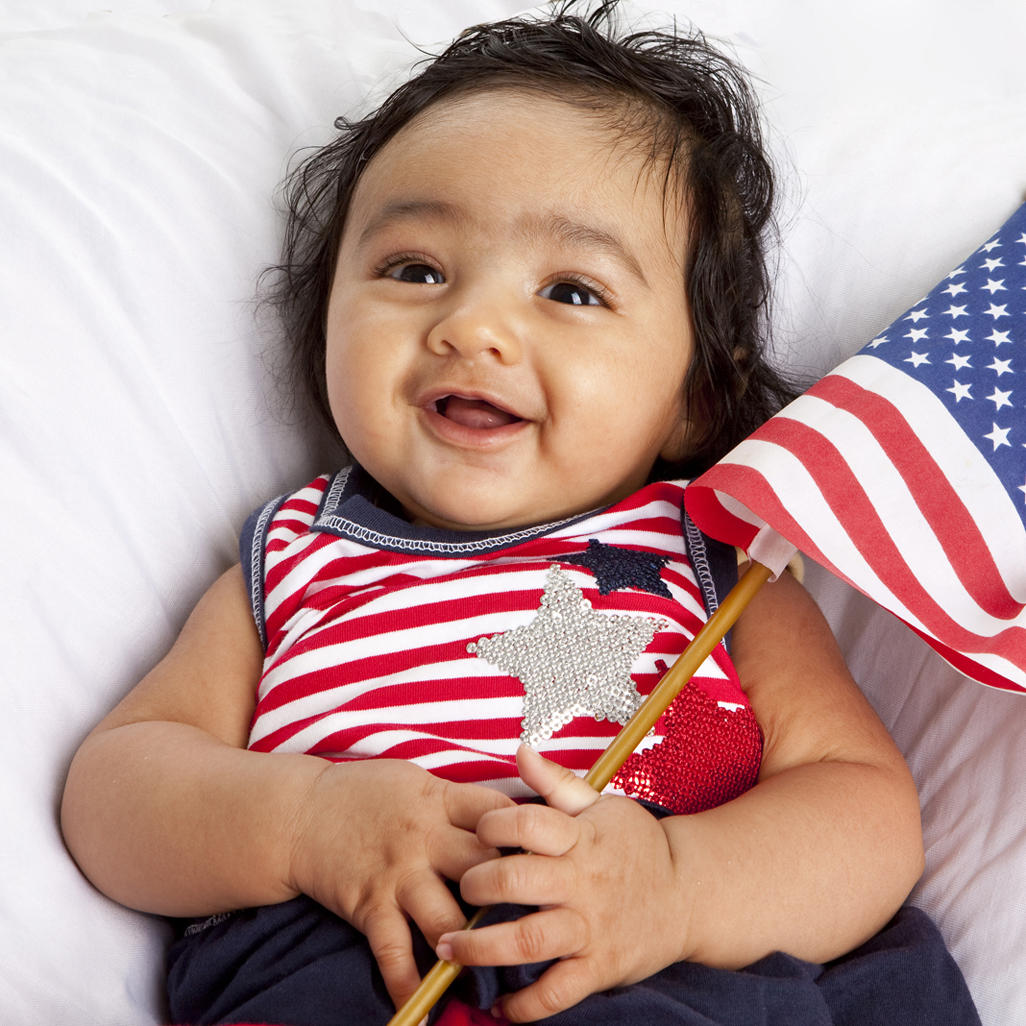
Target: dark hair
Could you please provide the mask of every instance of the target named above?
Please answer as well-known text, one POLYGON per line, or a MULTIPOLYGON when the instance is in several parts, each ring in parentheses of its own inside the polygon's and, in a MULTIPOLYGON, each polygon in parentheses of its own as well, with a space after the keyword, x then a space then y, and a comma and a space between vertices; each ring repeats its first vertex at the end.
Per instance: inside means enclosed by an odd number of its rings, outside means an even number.
POLYGON ((684 283, 693 319, 695 354, 683 385, 690 428, 688 457, 673 466, 657 465, 652 476, 693 475, 712 464, 793 396, 794 390, 767 362, 769 279, 766 263, 767 237, 772 230, 773 172, 763 150, 757 104, 744 72, 697 33, 617 32, 614 0, 606 0, 588 14, 574 14, 575 0, 568 0, 544 17, 525 16, 469 28, 438 56, 427 61, 372 114, 360 120, 337 119, 338 138, 302 161, 289 175, 284 186, 288 209, 282 261, 267 273, 265 299, 278 313, 285 335, 293 392, 307 389, 318 412, 331 424, 324 369, 324 324, 339 244, 354 189, 369 160, 411 119, 440 100, 495 87, 532 88, 593 110, 606 108, 626 137, 645 140, 654 159, 667 160, 667 180, 686 207, 689 240, 684 283))

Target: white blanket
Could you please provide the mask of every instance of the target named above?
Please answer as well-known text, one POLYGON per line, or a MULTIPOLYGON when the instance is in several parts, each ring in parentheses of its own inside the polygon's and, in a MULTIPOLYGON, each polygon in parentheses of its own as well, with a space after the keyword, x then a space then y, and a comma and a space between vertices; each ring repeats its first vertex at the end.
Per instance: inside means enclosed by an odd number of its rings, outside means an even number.
MULTIPOLYGON (((274 408, 265 362, 275 340, 256 326, 251 299, 257 274, 275 258, 278 220, 271 198, 291 150, 329 139, 334 116, 361 108, 401 78, 422 44, 434 47, 468 24, 515 12, 516 0, 382 0, 82 0, 0 2, 0 227, 5 259, 0 282, 0 474, 5 502, 0 551, 5 716, 0 737, 0 1021, 9 1026, 61 1023, 146 1024, 162 1022, 161 981, 165 926, 106 901, 84 881, 62 847, 56 809, 67 763, 86 730, 163 654, 206 584, 234 558, 236 534, 246 513, 260 500, 335 464, 330 445, 274 408)), ((807 3, 790 0, 670 0, 652 6, 726 40, 759 78, 784 188, 776 331, 782 357, 808 370, 824 372, 906 308, 1020 205, 1026 188, 1026 5, 1019 0, 862 0, 807 3)), ((815 570, 810 577, 859 679, 900 743, 920 784, 928 852, 928 871, 913 897, 936 917, 967 976, 987 1026, 1026 1022, 1026 700, 963 681, 897 622, 815 570)))

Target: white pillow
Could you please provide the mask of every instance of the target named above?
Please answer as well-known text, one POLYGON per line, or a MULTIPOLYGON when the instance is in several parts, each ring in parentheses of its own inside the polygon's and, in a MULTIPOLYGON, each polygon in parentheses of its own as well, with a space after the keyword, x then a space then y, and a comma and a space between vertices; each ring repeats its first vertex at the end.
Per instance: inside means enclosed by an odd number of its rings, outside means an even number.
MULTIPOLYGON (((60 844, 56 807, 67 763, 84 734, 164 652, 207 583, 233 559, 241 520, 255 504, 338 459, 322 435, 273 411, 264 356, 275 344, 256 328, 251 300, 256 276, 275 257, 279 227, 272 196, 291 150, 330 138, 332 118, 380 97, 418 56, 410 42, 438 45, 468 24, 513 13, 520 3, 486 0, 380 6, 361 0, 111 0, 101 9, 85 0, 52 0, 46 4, 8 3, 0 19, 0 195, 6 267, 0 278, 0 472, 7 502, 0 544, 7 705, 0 743, 4 881, 0 895, 0 1021, 17 1026, 62 1022, 159 1023, 164 926, 106 901, 83 880, 60 844)), ((864 1, 856 5, 799 5, 787 0, 675 0, 657 7, 729 41, 762 81, 775 152, 783 166, 785 247, 777 312, 781 353, 821 373, 908 306, 1018 205, 1026 182, 1026 81, 1021 72, 1026 6, 1012 0, 967 9, 957 0, 864 1)), ((861 681, 907 752, 922 789, 930 866, 916 897, 940 920, 989 1025, 1026 1021, 1026 981, 1020 968, 1026 925, 1021 906, 1026 860, 1022 823, 1026 753, 1018 743, 1026 706, 958 679, 906 630, 830 579, 811 575, 861 681)))

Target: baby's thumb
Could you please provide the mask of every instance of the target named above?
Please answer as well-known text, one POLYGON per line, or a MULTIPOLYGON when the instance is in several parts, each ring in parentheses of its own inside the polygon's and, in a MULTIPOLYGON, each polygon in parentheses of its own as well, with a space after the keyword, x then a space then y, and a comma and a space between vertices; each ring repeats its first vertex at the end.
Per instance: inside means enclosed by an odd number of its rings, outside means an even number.
POLYGON ((570 770, 546 759, 527 745, 521 744, 517 753, 517 765, 522 780, 545 800, 548 805, 570 815, 576 815, 594 803, 600 796, 592 787, 570 770))

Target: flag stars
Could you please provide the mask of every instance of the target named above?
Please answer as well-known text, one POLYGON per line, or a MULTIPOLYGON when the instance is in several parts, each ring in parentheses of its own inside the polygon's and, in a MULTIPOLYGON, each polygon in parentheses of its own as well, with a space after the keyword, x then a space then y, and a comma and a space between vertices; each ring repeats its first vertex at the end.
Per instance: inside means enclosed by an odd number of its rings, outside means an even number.
POLYGON ((992 442, 994 451, 1003 446, 1012 446, 1008 439, 1010 428, 999 428, 997 424, 992 422, 992 432, 983 436, 992 442))
MULTIPOLYGON (((910 304, 899 318, 881 331, 868 345, 865 351, 900 372, 910 384, 914 379, 942 402, 950 418, 994 465, 1003 464, 1013 456, 1026 464, 1026 430, 1020 430, 1020 422, 1026 425, 1026 259, 1026 216, 1014 228, 995 236, 943 279, 924 297, 910 304)), ((1006 474, 1002 481, 1021 511, 1026 503, 1026 484, 1020 470, 1011 481, 1006 474)))
POLYGON ((986 398, 995 403, 995 412, 1006 406, 1011 407, 1010 397, 1011 391, 1002 391, 995 387, 991 395, 986 398))

